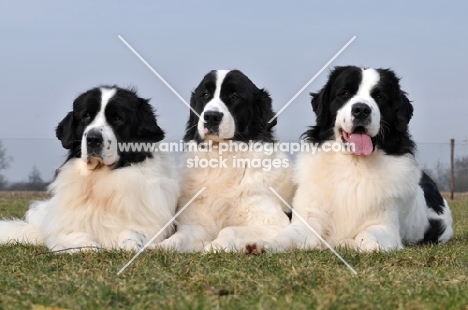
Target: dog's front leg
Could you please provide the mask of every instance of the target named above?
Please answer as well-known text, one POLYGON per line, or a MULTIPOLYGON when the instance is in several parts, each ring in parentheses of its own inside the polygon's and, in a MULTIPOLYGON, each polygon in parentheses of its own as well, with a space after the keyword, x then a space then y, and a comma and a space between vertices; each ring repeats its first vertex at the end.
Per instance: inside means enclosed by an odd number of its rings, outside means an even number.
POLYGON ((171 250, 179 252, 201 252, 206 244, 210 243, 214 238, 208 231, 206 228, 199 225, 181 225, 177 227, 177 232, 173 235, 159 244, 158 246, 166 250, 171 250))

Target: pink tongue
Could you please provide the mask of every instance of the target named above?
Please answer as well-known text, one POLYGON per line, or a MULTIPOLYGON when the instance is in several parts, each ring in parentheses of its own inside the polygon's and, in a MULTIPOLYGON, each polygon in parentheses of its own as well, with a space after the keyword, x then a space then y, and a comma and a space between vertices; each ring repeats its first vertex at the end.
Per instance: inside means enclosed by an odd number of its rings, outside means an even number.
POLYGON ((354 153, 357 155, 363 155, 367 156, 371 154, 373 150, 373 145, 371 139, 368 135, 364 134, 353 133, 355 134, 350 134, 347 141, 354 144, 355 150, 354 148, 354 153))

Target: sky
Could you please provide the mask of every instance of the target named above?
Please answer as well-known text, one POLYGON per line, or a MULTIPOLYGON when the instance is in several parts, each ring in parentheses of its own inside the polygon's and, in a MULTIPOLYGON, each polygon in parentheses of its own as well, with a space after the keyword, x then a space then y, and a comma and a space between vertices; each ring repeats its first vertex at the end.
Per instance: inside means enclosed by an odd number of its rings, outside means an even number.
POLYGON ((205 74, 213 69, 241 69, 258 87, 270 90, 275 110, 279 110, 355 35, 355 40, 291 104, 279 117, 276 132, 281 140, 296 141, 307 128, 315 123, 308 93, 319 90, 324 84, 330 69, 337 65, 392 68, 401 79, 401 84, 416 108, 409 128, 420 148, 421 158, 448 158, 448 140, 453 137, 459 144, 458 150, 468 152, 466 77, 468 66, 468 1, 389 1, 385 3, 374 1, 103 1, 0 1, 0 138, 13 160, 9 169, 0 172, 10 181, 25 181, 34 165, 41 171, 43 179, 51 180, 54 169, 63 162, 66 152, 55 137, 55 127, 71 108, 76 96, 90 88, 104 84, 116 84, 123 87, 134 86, 142 97, 148 98, 157 111, 159 124, 166 132, 167 140, 175 141, 182 137, 190 110, 118 39, 119 34, 186 100, 205 74))

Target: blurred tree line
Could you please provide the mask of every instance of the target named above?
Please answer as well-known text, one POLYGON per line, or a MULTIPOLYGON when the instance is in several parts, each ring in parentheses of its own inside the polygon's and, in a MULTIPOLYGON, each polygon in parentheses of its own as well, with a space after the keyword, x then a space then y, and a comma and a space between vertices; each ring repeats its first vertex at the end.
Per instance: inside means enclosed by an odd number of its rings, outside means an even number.
POLYGON ((28 177, 28 182, 19 182, 11 184, 8 184, 8 182, 1 172, 9 167, 11 162, 13 159, 9 156, 7 154, 6 148, 4 147, 2 142, 0 140, 0 190, 23 191, 42 191, 46 190, 48 183, 44 182, 39 171, 34 165, 28 177))
MULTIPOLYGON (((454 192, 468 192, 468 156, 463 157, 455 158, 454 163, 455 185, 454 192)), ((449 167, 438 163, 435 169, 424 169, 434 180, 438 185, 440 190, 445 191, 450 191, 450 186, 451 172, 449 167)))

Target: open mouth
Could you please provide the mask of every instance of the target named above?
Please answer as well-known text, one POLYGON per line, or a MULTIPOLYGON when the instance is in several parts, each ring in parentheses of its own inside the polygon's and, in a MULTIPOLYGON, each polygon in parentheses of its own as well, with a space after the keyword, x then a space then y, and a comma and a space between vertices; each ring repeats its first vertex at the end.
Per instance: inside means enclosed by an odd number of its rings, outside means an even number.
POLYGON ((340 128, 342 142, 351 144, 351 148, 354 154, 360 156, 362 155, 367 156, 372 153, 374 148, 372 138, 367 134, 366 130, 363 126, 359 126, 354 128, 353 132, 349 133, 340 128))

